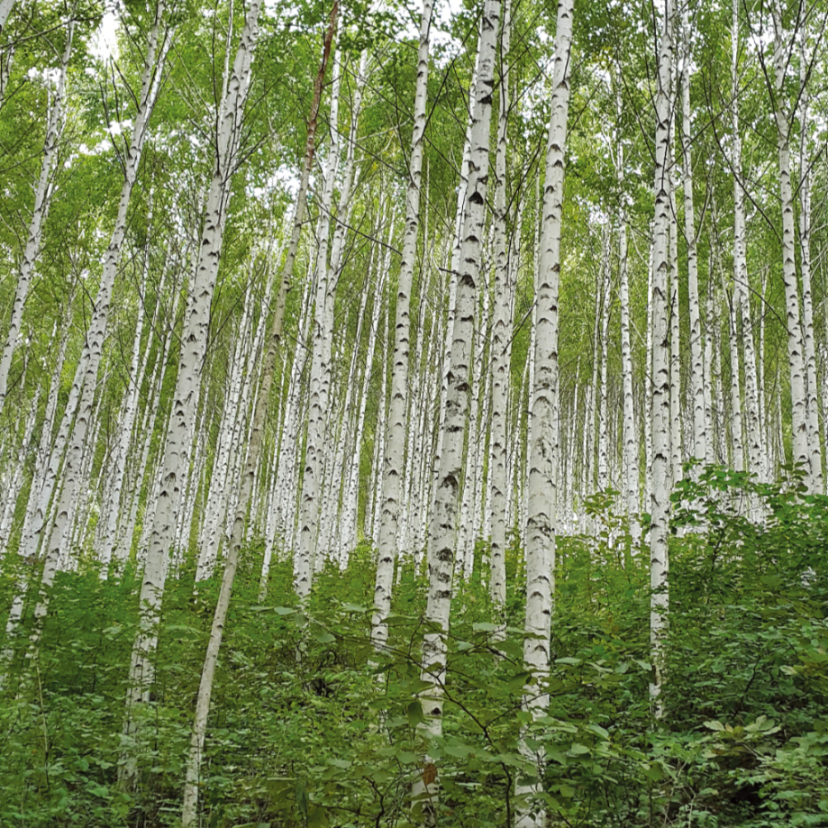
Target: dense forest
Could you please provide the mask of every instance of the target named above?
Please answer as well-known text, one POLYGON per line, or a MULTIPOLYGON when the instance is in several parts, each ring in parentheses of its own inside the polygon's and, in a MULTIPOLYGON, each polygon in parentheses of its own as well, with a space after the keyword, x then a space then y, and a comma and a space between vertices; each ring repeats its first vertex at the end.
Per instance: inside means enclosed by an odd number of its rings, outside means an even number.
POLYGON ((825 0, 409 0, 0 0, 0 798, 0 828, 403 828, 407 826, 542 828, 778 828, 828 825, 828 39, 825 0))

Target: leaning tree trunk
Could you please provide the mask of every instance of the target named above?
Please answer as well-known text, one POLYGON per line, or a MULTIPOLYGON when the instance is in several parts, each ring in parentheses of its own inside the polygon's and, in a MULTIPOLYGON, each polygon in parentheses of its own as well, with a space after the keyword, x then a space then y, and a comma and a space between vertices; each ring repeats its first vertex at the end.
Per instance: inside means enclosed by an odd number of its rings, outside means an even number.
POLYGON ((338 14, 338 0, 334 0, 323 47, 323 56, 314 87, 314 97, 309 118, 303 169, 294 209, 292 233, 285 264, 281 275, 272 324, 262 371, 262 381, 253 418, 251 432, 241 490, 236 509, 221 588, 214 615, 196 703, 196 710, 186 771, 182 823, 183 828, 190 828, 197 824, 198 790, 201 763, 214 676, 228 610, 244 532, 244 526, 262 445, 271 388, 281 341, 287 293, 290 285, 306 204, 309 179, 313 163, 318 115, 325 75, 338 14))
MULTIPOLYGON (((164 441, 161 481, 146 560, 140 598, 142 613, 141 627, 135 641, 132 654, 126 716, 127 733, 133 729, 131 721, 135 706, 148 698, 154 674, 151 659, 156 647, 158 623, 166 576, 167 561, 181 503, 182 483, 186 482, 190 448, 189 441, 196 415, 201 373, 207 346, 212 298, 217 278, 232 179, 237 165, 237 155, 244 110, 250 83, 251 65, 258 37, 258 20, 262 0, 250 0, 225 99, 221 100, 217 127, 215 160, 206 206, 206 214, 190 291, 190 299, 181 340, 181 350, 171 415, 164 441)), ((122 765, 122 778, 132 777, 136 770, 131 759, 122 765)))
MULTIPOLYGON (((532 427, 528 437, 531 446, 526 545, 526 598, 525 631, 529 634, 524 643, 524 665, 536 678, 535 686, 525 686, 522 705, 536 720, 543 715, 548 705, 548 694, 538 690, 545 681, 550 666, 550 643, 556 562, 558 433, 559 429, 558 352, 559 317, 558 306, 561 261, 560 250, 563 203, 564 163, 570 93, 570 58, 573 23, 573 0, 558 0, 549 136, 547 147, 539 262, 537 277, 537 332, 535 342, 535 386, 531 405, 532 427)), ((533 750, 527 741, 521 740, 520 753, 538 763, 536 779, 519 781, 516 788, 518 794, 541 796, 545 762, 544 752, 533 750)), ((545 809, 534 810, 524 806, 516 812, 515 825, 519 828, 539 828, 547 823, 545 809)))
MULTIPOLYGON (((104 259, 102 276, 92 316, 61 429, 69 434, 68 424, 76 417, 63 467, 63 483, 53 522, 49 532, 41 583, 41 592, 35 611, 36 626, 32 638, 33 649, 37 647, 41 625, 48 611, 49 597, 48 593, 58 570, 64 537, 70 527, 69 522, 83 485, 82 462, 95 402, 98 370, 103 356, 112 291, 120 263, 121 252, 127 229, 127 215, 131 194, 136 180, 149 121, 157 99, 165 57, 171 41, 172 30, 166 21, 166 6, 161 2, 157 8, 153 27, 149 36, 138 106, 131 142, 125 157, 124 177, 114 229, 104 259)), ((61 451, 63 446, 55 445, 53 452, 61 451)), ((57 462, 51 462, 51 467, 57 470, 57 462)))
MULTIPOLYGON (((50 184, 63 125, 63 107, 68 66, 72 48, 75 20, 70 18, 66 36, 66 43, 61 62, 56 89, 47 120, 40 174, 35 192, 34 207, 28 229, 27 241, 18 275, 17 285, 6 343, 0 358, 0 414, 3 409, 7 391, 9 373, 21 326, 24 306, 40 249, 43 225, 49 211, 53 189, 50 184)), ((7 15, 12 3, 7 1, 0 3, 0 33, 5 22, 4 11, 7 15)))

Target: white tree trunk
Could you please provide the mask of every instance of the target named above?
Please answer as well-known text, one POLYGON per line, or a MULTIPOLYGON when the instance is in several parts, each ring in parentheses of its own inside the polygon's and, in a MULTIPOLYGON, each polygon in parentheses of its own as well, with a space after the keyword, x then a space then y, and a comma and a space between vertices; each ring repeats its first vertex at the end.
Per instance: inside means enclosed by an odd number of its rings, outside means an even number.
POLYGON ((795 254, 795 236, 794 205, 791 178, 790 145, 790 118, 783 103, 785 77, 789 61, 788 45, 785 40, 780 0, 775 0, 772 4, 774 35, 775 107, 774 112, 779 171, 779 182, 782 213, 782 260, 786 307, 786 318, 792 413, 793 459, 806 473, 806 483, 811 491, 815 491, 815 484, 811 472, 811 451, 809 436, 806 377, 795 254))
POLYGON ((821 493, 823 489, 822 455, 820 441, 816 356, 814 337, 813 310, 811 283, 811 194, 808 111, 810 99, 808 85, 809 57, 807 43, 807 0, 802 0, 799 11, 800 69, 800 161, 799 191, 800 201, 799 226, 800 260, 802 283, 802 320, 807 382, 807 408, 810 454, 810 472, 813 493, 821 493))
MULTIPOLYGON (((423 150, 426 115, 429 54, 429 37, 433 5, 432 0, 423 0, 419 37, 414 107, 414 121, 407 183, 402 257, 397 286, 391 387, 386 432, 382 437, 384 448, 382 468, 379 525, 373 527, 377 536, 378 556, 372 622, 372 643, 380 651, 387 642, 388 632, 385 620, 390 610, 392 583, 397 552, 401 489, 405 446, 405 418, 408 400, 408 384, 410 349, 410 297, 415 266, 419 224, 423 150)), ((384 407, 384 395, 379 402, 384 407)))
POLYGON ((300 504, 299 544, 294 556, 294 589, 302 601, 310 594, 316 566, 315 560, 319 527, 320 494, 324 480, 324 457, 323 442, 328 402, 330 353, 333 330, 333 268, 328 261, 329 238, 334 186, 339 163, 341 145, 338 124, 338 115, 341 84, 341 51, 334 55, 330 120, 332 125, 329 152, 324 171, 322 191, 319 197, 320 210, 317 228, 318 249, 315 278, 316 288, 312 329, 312 350, 307 435, 300 504))
MULTIPOLYGON (((63 126, 63 107, 68 66, 71 53, 75 23, 74 17, 67 24, 66 41, 54 94, 48 115, 40 173, 35 191, 34 207, 28 229, 26 245, 18 274, 17 285, 6 342, 0 360, 0 414, 3 409, 6 397, 9 373, 22 323, 23 311, 34 270, 40 251, 43 224, 49 211, 53 189, 51 179, 63 126)), ((3 28, 7 14, 14 0, 3 0, 0 4, 0 33, 3 28)))
POLYGON ((691 145, 692 140, 690 94, 691 71, 690 66, 690 24, 688 12, 686 8, 683 12, 683 48, 681 82, 682 106, 682 152, 684 207, 684 230, 687 247, 688 293, 690 332, 691 370, 690 374, 693 420, 693 457, 703 460, 707 457, 707 425, 705 413, 705 387, 708 379, 705 374, 704 345, 702 330, 698 281, 698 260, 693 188, 691 145))
POLYGON ((610 240, 610 224, 606 222, 602 225, 601 292, 601 312, 600 316, 601 332, 601 360, 598 448, 598 490, 608 489, 610 482, 609 434, 608 387, 608 375, 609 327, 611 303, 610 240))
POLYGON ((671 186, 670 177, 671 115, 674 97, 671 83, 674 43, 673 37, 674 13, 672 0, 665 0, 660 6, 661 13, 657 63, 655 161, 652 285, 652 353, 651 376, 653 384, 652 405, 652 435, 650 561, 651 600, 650 605, 650 639, 655 676, 650 688, 650 696, 658 715, 661 711, 660 697, 663 665, 663 638, 669 601, 667 589, 670 494, 670 334, 668 322, 669 301, 667 287, 670 264, 669 238, 671 219, 671 186))
MULTIPOLYGON (((422 679, 432 685, 423 698, 423 707, 426 717, 425 729, 432 736, 442 733, 442 685, 445 679, 445 657, 452 589, 452 579, 464 444, 470 398, 471 360, 474 335, 474 321, 485 227, 485 211, 489 166, 489 137, 494 79, 495 50, 499 26, 500 0, 486 0, 483 10, 478 48, 478 77, 472 102, 469 177, 465 194, 458 273, 454 274, 456 285, 456 309, 448 374, 446 409, 436 495, 432 512, 432 550, 429 562, 429 591, 425 617, 430 627, 437 630, 426 633, 423 643, 422 679)), ((428 784, 422 777, 415 781, 412 793, 415 802, 420 801, 433 815, 438 794, 438 775, 428 784)))
POLYGON ((511 29, 510 0, 504 0, 502 14, 499 113, 495 170, 496 177, 494 203, 495 286, 491 356, 492 394, 492 410, 490 436, 489 479, 491 483, 491 542, 489 591, 497 612, 501 613, 506 601, 506 578, 505 563, 508 477, 507 472, 507 420, 510 391, 510 362, 506 344, 511 340, 512 318, 510 287, 509 253, 507 243, 507 212, 506 193, 507 161, 507 131, 510 102, 509 89, 509 52, 511 29))
MULTIPOLYGON (((550 641, 555 584, 557 509, 558 436, 560 425, 558 375, 558 302, 561 262, 560 246, 563 205, 564 163, 570 90, 570 57, 573 23, 573 0, 558 0, 550 122, 546 158, 539 264, 537 275, 537 332, 535 346, 535 384, 532 402, 532 426, 528 436, 531 448, 526 546, 526 601, 525 630, 533 636, 524 641, 524 664, 537 680, 537 684, 525 687, 522 704, 537 720, 548 706, 548 695, 539 689, 548 673, 550 661, 550 641)), ((542 751, 533 751, 526 742, 521 741, 521 753, 538 761, 537 777, 519 780, 516 787, 517 794, 541 794, 545 760, 542 751)), ((532 810, 524 806, 516 810, 515 825, 519 828, 539 828, 547 823, 545 809, 532 810)))
MULTIPOLYGON (((163 595, 168 557, 181 501, 182 485, 186 480, 189 464, 189 440, 196 417, 202 368, 207 345, 212 298, 219 266, 232 177, 235 170, 244 110, 250 83, 251 65, 259 32, 258 19, 262 0, 250 0, 245 21, 224 100, 220 104, 217 127, 215 160, 206 206, 206 213, 190 290, 191 301, 188 306, 181 341, 181 351, 170 419, 164 441, 163 464, 139 602, 143 611, 141 627, 133 648, 127 704, 126 724, 127 732, 132 731, 131 714, 134 706, 147 698, 154 676, 151 660, 157 641, 155 629, 163 595)), ((130 757, 123 766, 122 776, 128 777, 134 775, 135 767, 130 757)))

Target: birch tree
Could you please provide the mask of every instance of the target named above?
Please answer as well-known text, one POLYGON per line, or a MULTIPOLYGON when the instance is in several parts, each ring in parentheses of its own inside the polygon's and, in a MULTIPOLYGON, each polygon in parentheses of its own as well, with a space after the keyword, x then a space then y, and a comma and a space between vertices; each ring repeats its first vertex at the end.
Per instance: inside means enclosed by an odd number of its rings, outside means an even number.
MULTIPOLYGON (((573 9, 573 0, 558 0, 554 65, 543 199, 543 215, 540 233, 540 255, 537 279, 537 328, 535 340, 535 380, 531 405, 532 419, 528 437, 531 447, 531 464, 529 472, 526 548, 526 595, 525 630, 532 635, 524 641, 524 663, 537 681, 524 689, 522 705, 537 720, 548 706, 548 695, 544 688, 549 669, 555 571, 556 561, 558 439, 560 424, 558 389, 558 345, 559 323, 558 299, 560 282, 564 171, 570 86, 573 9)), ((542 751, 533 751, 525 740, 521 742, 521 752, 538 763, 536 775, 517 782, 517 794, 536 795, 542 794, 542 781, 545 758, 542 751)), ((538 828, 546 823, 545 810, 522 806, 516 814, 515 823, 518 828, 538 828)))
MULTIPOLYGON (((478 46, 477 74, 474 98, 471 102, 469 172, 465 194, 458 271, 453 275, 456 288, 456 302, 451 351, 447 375, 447 392, 444 423, 440 437, 442 448, 432 511, 432 549, 429 562, 429 591, 425 617, 431 631, 426 634, 423 644, 422 680, 432 685, 423 698, 427 735, 436 736, 442 732, 442 685, 445 679, 446 635, 448 631, 464 443, 470 399, 471 357, 485 223, 485 212, 489 167, 489 138, 494 80, 495 51, 500 19, 500 0, 487 0, 483 9, 478 46)), ((438 776, 428 782, 422 776, 415 784, 412 793, 415 802, 421 802, 429 814, 436 816, 438 776)))
POLYGON ((663 639, 669 601, 667 593, 670 477, 670 379, 667 277, 670 269, 669 238, 671 217, 670 180, 671 113, 673 108, 672 80, 674 11, 672 0, 664 0, 659 6, 660 11, 655 104, 656 127, 655 138, 655 181, 654 186, 655 208, 653 227, 652 262, 652 425, 651 495, 650 562, 650 638, 656 676, 649 692, 658 714, 661 709, 660 695, 662 679, 663 639))
POLYGON ((392 366, 390 398, 384 447, 381 488, 380 522, 377 536, 378 560, 374 596, 374 612, 372 618, 372 643, 378 651, 385 646, 389 634, 385 620, 390 610, 392 583, 396 556, 405 442, 405 419, 408 400, 408 385, 410 350, 410 295, 415 266, 419 222, 423 151, 426 116, 430 31, 433 5, 432 0, 423 0, 418 46, 412 143, 409 162, 402 255, 397 285, 397 297, 394 328, 394 352, 392 366))
MULTIPOLYGON (((40 173, 35 190, 34 205, 27 233, 27 239, 18 274, 16 290, 6 340, 0 360, 0 413, 2 413, 7 394, 9 373, 20 333, 24 307, 42 243, 42 229, 50 208, 54 188, 53 173, 64 122, 64 100, 66 92, 66 81, 76 22, 72 16, 67 24, 65 45, 62 56, 56 85, 47 118, 46 132, 43 146, 40 173)), ((13 0, 4 0, 0 5, 0 34, 4 25, 13 0)))
MULTIPOLYGON (((171 415, 165 438, 161 481, 145 564, 140 599, 142 614, 141 628, 133 647, 127 705, 127 733, 131 730, 131 717, 137 704, 147 699, 153 679, 151 658, 156 646, 157 626, 166 575, 167 562, 189 462, 188 435, 192 434, 197 408, 199 384, 207 343, 211 305, 221 254, 230 187, 235 170, 245 105, 250 85, 251 67, 259 32, 258 19, 262 5, 260 0, 253 0, 247 7, 245 22, 224 97, 220 102, 215 140, 215 159, 207 198, 205 219, 200 241, 181 342, 181 350, 171 415)), ((122 776, 129 777, 136 771, 133 763, 123 764, 122 776)))

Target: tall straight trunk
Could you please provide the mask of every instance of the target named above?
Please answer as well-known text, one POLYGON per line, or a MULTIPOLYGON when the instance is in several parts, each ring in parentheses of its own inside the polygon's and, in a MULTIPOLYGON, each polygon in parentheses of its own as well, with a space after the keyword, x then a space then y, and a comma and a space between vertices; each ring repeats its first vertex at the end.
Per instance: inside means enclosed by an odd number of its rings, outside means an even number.
POLYGON ((299 544, 294 556, 294 588, 300 599, 305 600, 310 592, 316 567, 316 551, 319 534, 320 494, 323 490, 325 461, 323 443, 329 394, 330 351, 333 335, 333 296, 335 273, 328 260, 330 226, 335 182, 341 151, 338 117, 340 99, 342 51, 334 55, 330 114, 331 130, 329 152, 326 161, 319 200, 320 209, 316 232, 318 244, 316 256, 314 313, 311 331, 312 348, 309 393, 309 410, 300 504, 299 544))
POLYGON ((506 345, 511 338, 512 323, 509 260, 507 241, 507 210, 506 197, 508 112, 510 105, 508 60, 511 30, 510 0, 504 0, 502 14, 502 30, 500 40, 500 78, 499 115, 495 169, 496 179, 494 203, 495 288, 491 356, 492 394, 492 410, 490 432, 491 530, 490 576, 489 591, 497 612, 501 613, 506 601, 506 578, 505 563, 508 477, 507 472, 507 409, 510 392, 510 367, 506 345))
POLYGON ((657 714, 661 713, 660 695, 663 676, 663 641, 669 604, 668 587, 668 550, 670 498, 670 398, 671 394, 670 347, 670 331, 668 321, 669 301, 667 291, 670 266, 669 238, 671 219, 671 115, 674 97, 671 81, 674 45, 674 12, 672 0, 666 0, 658 5, 662 12, 657 61, 655 164, 652 280, 653 284, 652 321, 652 438, 650 560, 650 640, 655 676, 650 688, 650 696, 657 714))
MULTIPOLYGON (((26 245, 18 274, 17 283, 9 327, 0 361, 0 413, 2 413, 6 399, 9 374, 21 327, 24 307, 40 250, 43 224, 48 216, 53 191, 52 176, 63 125, 63 111, 68 65, 71 54, 75 23, 74 16, 67 24, 66 41, 54 94, 47 119, 46 132, 43 147, 40 173, 35 191, 34 207, 28 228, 26 245)), ((11 7, 11 1, 0 2, 0 33, 5 21, 4 15, 11 7)))
POLYGON ((746 251, 746 230, 745 191, 743 187, 742 154, 739 108, 739 69, 738 64, 739 42, 739 0, 733 0, 731 41, 732 124, 733 140, 732 162, 734 174, 734 239, 733 243, 735 300, 742 327, 741 343, 744 350, 744 376, 745 392, 744 407, 747 444, 747 459, 750 471, 762 477, 764 472, 761 417, 757 384, 756 361, 754 345, 746 251))
POLYGON ((653 419, 652 415, 655 383, 654 378, 651 373, 653 364, 653 342, 654 338, 653 315, 653 240, 651 235, 649 247, 647 309, 646 350, 646 382, 644 426, 645 454, 645 504, 651 504, 653 489, 653 455, 654 451, 653 434, 653 419))
POLYGON ((365 535, 373 539, 379 531, 381 519, 382 500, 380 483, 386 450, 385 445, 387 430, 386 425, 388 418, 388 370, 387 366, 390 347, 389 332, 390 300, 385 307, 382 342, 381 367, 381 384, 378 405, 378 421, 374 433, 374 457, 372 465, 372 483, 369 488, 371 493, 371 501, 366 504, 366 522, 365 535))
MULTIPOLYGON (((678 247, 678 227, 674 176, 672 171, 675 166, 672 138, 675 130, 675 114, 673 114, 670 131, 671 139, 669 160, 670 214, 669 237, 669 304, 670 350, 670 443, 671 465, 671 485, 678 483, 683 477, 682 389, 681 364, 681 338, 679 294, 678 247)), ((676 91, 673 84, 673 98, 675 102, 676 91)), ((677 79, 673 73, 672 84, 677 79)))
MULTIPOLYGON (((627 225, 624 188, 625 170, 624 148, 619 136, 617 143, 617 171, 621 193, 621 202, 619 220, 619 284, 622 375, 624 400, 623 405, 623 494, 631 534, 636 544, 640 539, 640 525, 637 518, 640 511, 639 478, 639 447, 634 405, 632 349, 627 240, 627 225)), ((622 110, 620 82, 617 82, 617 114, 619 118, 622 110)))
POLYGON ((728 295, 728 327, 730 342, 730 374, 731 414, 730 418, 732 457, 732 466, 738 471, 744 470, 743 425, 740 383, 739 340, 735 307, 733 297, 728 295))
POLYGON ((711 248, 708 261, 708 282, 706 298, 706 331, 704 341, 704 374, 706 381, 704 387, 704 408, 706 428, 706 436, 705 453, 704 460, 706 464, 711 465, 716 462, 716 433, 714 415, 714 402, 713 389, 714 385, 713 368, 713 358, 715 314, 715 302, 714 256, 711 248))
MULTIPOLYGON (((322 56, 314 87, 314 96, 309 117, 303 169, 293 215, 291 236, 281 280, 277 304, 284 304, 282 297, 290 287, 304 219, 310 176, 316 149, 316 134, 323 87, 338 17, 339 5, 338 0, 334 0, 330 14, 328 27, 323 43, 322 56)), ((296 382, 296 406, 298 410, 299 376, 301 372, 300 355, 296 354, 291 379, 291 387, 296 382)), ((260 585, 260 596, 265 597, 270 560, 269 551, 263 566, 260 585)), ((288 459, 291 466, 295 456, 295 440, 291 444, 288 459)), ((290 417, 292 412, 289 399, 286 409, 286 420, 290 417)), ((304 325, 300 323, 300 342, 304 341, 304 325)), ((283 518, 287 507, 287 502, 283 501, 283 518)), ((290 469, 285 468, 285 475, 290 474, 290 469)), ((305 313, 310 313, 308 304, 305 313)))
POLYGON ((397 548, 401 490, 405 445, 405 417, 408 404, 408 385, 410 350, 410 297, 415 266, 419 223, 423 151, 426 116, 430 29, 433 7, 432 0, 423 0, 419 34, 412 142, 409 165, 402 255, 397 285, 391 389, 384 447, 381 489, 380 521, 377 533, 378 559, 374 595, 372 623, 372 644, 380 651, 387 643, 388 631, 385 619, 390 611, 392 584, 397 548))
POLYGON ((602 249, 601 268, 602 272, 601 287, 601 353, 599 419, 598 450, 598 489, 603 491, 609 487, 610 481, 609 435, 608 384, 608 347, 611 300, 611 275, 609 258, 610 254, 610 226, 607 221, 602 227, 602 249))
MULTIPOLYGON (((489 165, 489 141, 496 43, 499 29, 500 0, 486 0, 483 10, 478 47, 478 73, 471 113, 469 176, 465 194, 458 271, 454 276, 456 284, 456 308, 448 372, 445 420, 441 436, 442 448, 431 521, 432 531, 432 551, 430 556, 428 598, 425 617, 430 630, 423 640, 422 679, 432 685, 423 698, 423 707, 426 717, 424 728, 430 736, 439 736, 442 732, 442 686, 445 679, 446 646, 452 591, 452 579, 464 444, 470 400, 471 356, 485 226, 489 165)), ((436 773, 429 783, 424 776, 416 781, 412 792, 415 802, 421 802, 435 820, 439 778, 436 773)))
POLYGON ((791 178, 790 143, 791 119, 783 103, 784 85, 788 63, 788 47, 784 34, 781 1, 775 0, 772 5, 774 36, 774 112, 779 172, 779 182, 782 217, 782 262, 786 309, 786 320, 792 411, 793 461, 804 470, 809 490, 815 491, 815 482, 811 473, 811 452, 808 420, 806 374, 800 313, 798 281, 796 271, 794 205, 791 178))
POLYGON ((583 497, 594 494, 596 485, 596 445, 597 441, 596 420, 596 413, 599 405, 598 394, 598 385, 600 374, 600 336, 601 304, 601 274, 600 270, 596 273, 595 282, 595 294, 592 347, 592 379, 587 394, 586 408, 584 476, 583 497))
POLYGON ((690 379, 691 383, 693 438, 693 458, 704 460, 707 455, 707 426, 705 414, 705 387, 708 381, 705 373, 704 352, 699 295, 697 237, 695 219, 691 149, 692 132, 691 127, 690 85, 691 81, 690 58, 690 23, 686 7, 683 13, 683 49, 681 83, 682 107, 682 152, 684 211, 684 231, 687 247, 688 289, 691 365, 690 379))
MULTIPOLYGON (((548 695, 540 690, 550 667, 550 640, 555 582, 558 485, 557 480, 559 419, 558 358, 558 302, 561 262, 560 250, 563 203, 564 167, 570 87, 570 57, 573 23, 573 0, 558 0, 550 122, 546 158, 539 264, 537 276, 537 333, 535 345, 535 385, 532 403, 532 428, 528 436, 532 449, 532 464, 530 469, 526 547, 526 596, 525 629, 529 635, 524 642, 524 665, 536 677, 537 685, 524 687, 522 705, 536 721, 548 707, 548 695)), ((544 752, 534 750, 522 739, 520 747, 521 753, 538 761, 537 777, 517 781, 517 794, 541 795, 545 763, 544 752)), ((524 806, 516 811, 515 824, 519 828, 536 828, 546 824, 545 809, 535 811, 524 806)))
POLYGON ((802 0, 800 7, 799 29, 800 53, 800 158, 799 192, 800 200, 799 225, 800 261, 802 284, 802 320, 807 382, 807 408, 810 454, 810 473, 814 493, 821 493, 823 489, 822 454, 820 440, 816 356, 814 336, 812 291, 811 286, 811 195, 810 164, 808 141, 808 111, 810 99, 808 84, 809 56, 807 42, 807 0, 802 0))
MULTIPOLYGON (((168 556, 181 503, 182 489, 190 465, 189 440, 196 417, 202 368, 207 347, 212 299, 218 272, 232 180, 238 161, 237 157, 245 105, 250 83, 251 65, 259 33, 258 18, 262 5, 261 0, 251 0, 248 6, 244 25, 224 99, 220 103, 216 135, 215 158, 206 205, 206 214, 190 289, 190 298, 181 339, 181 350, 171 415, 164 441, 163 466, 139 601, 143 612, 140 630, 136 638, 132 654, 126 720, 127 732, 132 730, 131 717, 133 708, 148 697, 153 678, 152 657, 156 647, 158 622, 165 583, 168 556)), ((123 764, 122 777, 128 778, 136 772, 131 757, 123 764)))

